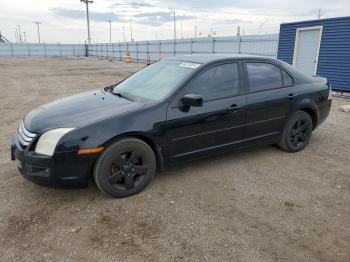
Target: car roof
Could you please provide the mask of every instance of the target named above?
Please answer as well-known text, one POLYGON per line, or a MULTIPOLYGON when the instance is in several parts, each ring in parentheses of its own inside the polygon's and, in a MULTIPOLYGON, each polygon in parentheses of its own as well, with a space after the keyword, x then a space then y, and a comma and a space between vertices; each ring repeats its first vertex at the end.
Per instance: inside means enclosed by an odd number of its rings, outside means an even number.
POLYGON ((166 58, 166 60, 173 61, 183 61, 196 63, 205 64, 212 62, 224 60, 245 59, 256 59, 268 61, 275 61, 277 60, 273 59, 267 57, 251 55, 231 54, 196 54, 194 55, 184 55, 166 58))

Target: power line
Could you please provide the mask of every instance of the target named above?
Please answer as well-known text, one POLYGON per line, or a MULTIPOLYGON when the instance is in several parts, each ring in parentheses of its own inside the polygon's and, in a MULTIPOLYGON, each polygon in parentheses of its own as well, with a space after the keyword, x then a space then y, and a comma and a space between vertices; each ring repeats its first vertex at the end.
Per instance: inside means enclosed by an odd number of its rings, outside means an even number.
POLYGON ((89 14, 89 4, 91 4, 94 2, 91 0, 81 0, 79 1, 86 4, 86 5, 87 21, 87 25, 88 37, 88 41, 89 45, 91 43, 90 30, 89 14))

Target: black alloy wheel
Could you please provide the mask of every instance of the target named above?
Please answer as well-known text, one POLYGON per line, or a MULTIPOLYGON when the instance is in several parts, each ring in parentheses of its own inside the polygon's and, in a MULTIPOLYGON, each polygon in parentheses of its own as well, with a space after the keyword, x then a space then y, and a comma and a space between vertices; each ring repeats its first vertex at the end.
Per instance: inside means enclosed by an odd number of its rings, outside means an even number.
POLYGON ((313 124, 312 120, 310 116, 307 112, 303 111, 297 111, 290 117, 286 124, 282 133, 281 139, 278 145, 280 148, 288 152, 297 152, 301 150, 309 143, 313 129, 313 124))
POLYGON ((103 152, 95 164, 94 174, 95 182, 101 191, 114 197, 126 197, 137 193, 144 189, 154 175, 156 168, 156 161, 154 153, 151 147, 141 140, 134 138, 125 138, 114 143, 103 152))

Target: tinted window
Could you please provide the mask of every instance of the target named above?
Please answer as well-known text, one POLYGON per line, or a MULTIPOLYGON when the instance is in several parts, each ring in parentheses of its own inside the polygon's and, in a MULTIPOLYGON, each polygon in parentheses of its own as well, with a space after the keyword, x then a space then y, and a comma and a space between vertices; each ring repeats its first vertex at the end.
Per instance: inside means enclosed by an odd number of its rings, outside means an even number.
POLYGON ((290 75, 284 71, 282 69, 283 82, 284 86, 289 87, 287 86, 291 86, 293 85, 293 81, 290 75))
POLYGON ((186 92, 201 95, 203 98, 203 100, 213 100, 227 97, 234 96, 239 94, 239 78, 238 63, 231 63, 229 64, 224 64, 213 67, 203 72, 197 77, 190 82, 186 89, 186 92))
POLYGON ((199 64, 187 63, 185 66, 183 62, 175 61, 168 61, 164 60, 146 67, 131 76, 119 84, 114 88, 113 92, 117 93, 118 92, 122 93, 143 99, 154 100, 158 101, 163 99, 176 89, 177 85, 187 76, 195 70, 195 68, 200 66, 199 64))
POLYGON ((250 92, 254 92, 272 89, 279 88, 283 86, 282 83, 282 79, 281 72, 280 68, 271 64, 263 63, 247 63, 248 76, 249 82, 250 92))

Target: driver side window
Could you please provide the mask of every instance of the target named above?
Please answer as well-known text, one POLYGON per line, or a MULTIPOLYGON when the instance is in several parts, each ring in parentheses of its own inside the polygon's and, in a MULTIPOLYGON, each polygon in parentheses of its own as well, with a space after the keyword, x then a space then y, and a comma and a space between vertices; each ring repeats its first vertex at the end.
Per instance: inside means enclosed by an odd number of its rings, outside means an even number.
POLYGON ((239 76, 239 71, 237 63, 228 63, 215 66, 208 69, 201 73, 188 84, 186 88, 186 93, 190 94, 194 94, 202 96, 203 101, 208 101, 220 99, 238 95, 240 91, 239 76))

